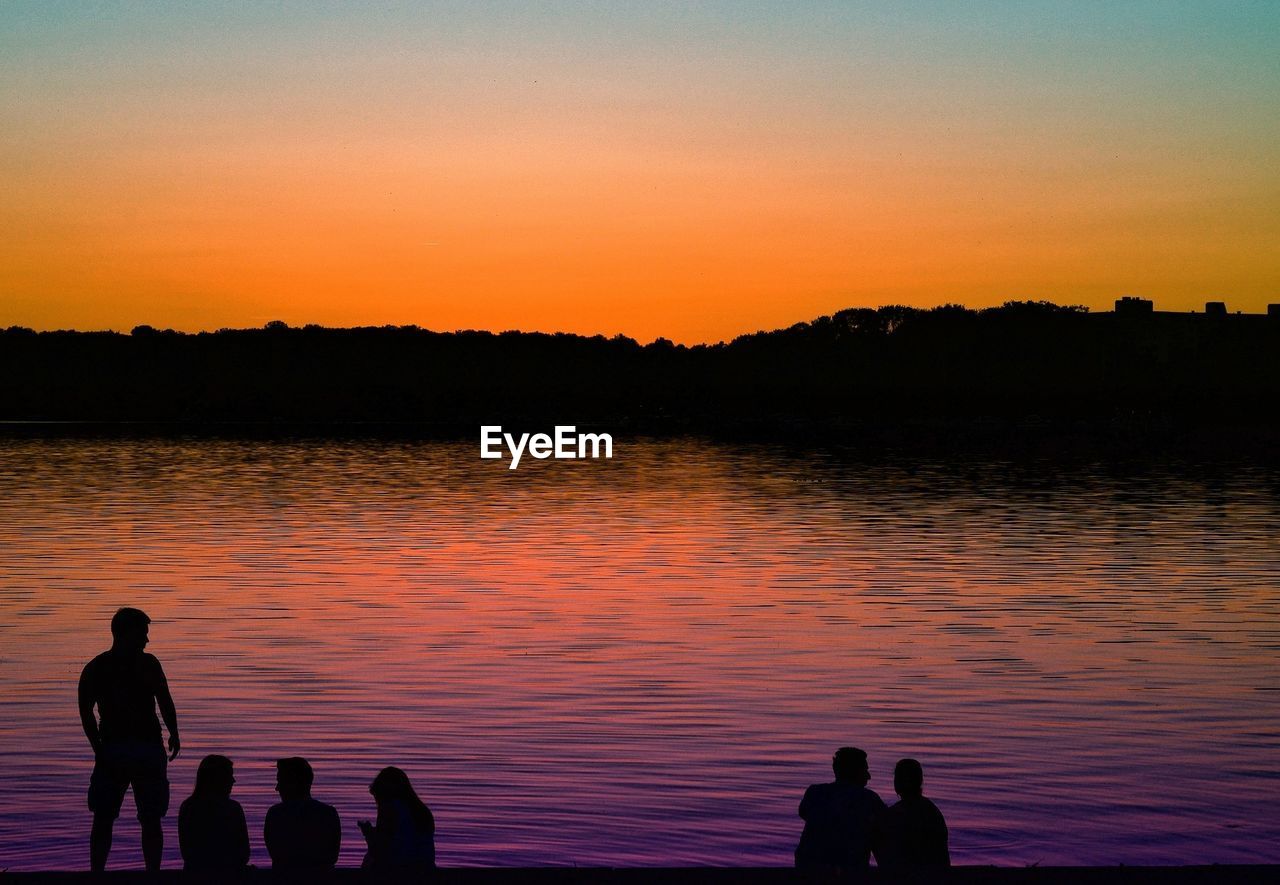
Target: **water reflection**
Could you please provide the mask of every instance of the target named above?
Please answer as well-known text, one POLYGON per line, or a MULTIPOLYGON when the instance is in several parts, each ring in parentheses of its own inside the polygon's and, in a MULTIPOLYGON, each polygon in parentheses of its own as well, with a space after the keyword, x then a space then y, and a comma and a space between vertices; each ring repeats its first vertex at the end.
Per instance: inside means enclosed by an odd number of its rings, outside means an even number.
MULTIPOLYGON (((1280 767, 1275 654, 1280 645, 1280 473, 1260 465, 936 462, 678 441, 622 442, 612 462, 531 462, 514 472, 478 457, 474 444, 32 440, 0 443, 0 865, 16 869, 83 867, 88 819, 83 803, 90 762, 75 714, 74 680, 84 662, 108 645, 107 618, 122 603, 145 607, 182 716, 184 753, 170 771, 179 796, 207 752, 233 757, 258 865, 268 862, 260 838, 278 757, 304 755, 316 767, 316 794, 350 822, 368 815, 368 780, 386 764, 404 767, 436 815, 440 864, 788 864, 800 829, 795 807, 806 784, 827 779, 831 749, 851 742, 871 752, 871 787, 890 797, 892 762, 913 755, 929 772, 929 793, 948 817, 956 863, 1280 862, 1280 825, 1272 795, 1280 767)), ((136 826, 126 805, 112 863, 139 863, 136 826)), ((348 831, 341 864, 358 864, 361 839, 348 831)))

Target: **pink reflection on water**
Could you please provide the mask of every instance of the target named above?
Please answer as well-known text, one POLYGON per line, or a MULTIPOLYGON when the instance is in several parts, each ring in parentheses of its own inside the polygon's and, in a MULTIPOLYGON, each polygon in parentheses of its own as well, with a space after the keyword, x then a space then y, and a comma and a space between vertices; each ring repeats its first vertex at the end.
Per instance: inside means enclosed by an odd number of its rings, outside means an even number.
MULTIPOLYGON (((367 782, 386 763, 405 767, 436 815, 441 864, 787 864, 800 829, 795 807, 806 784, 828 778, 831 749, 852 742, 871 752, 872 786, 890 801, 892 762, 908 754, 925 762, 926 790, 949 817, 957 863, 1275 862, 1280 826, 1270 796, 1280 738, 1273 707, 1280 579, 1275 476, 1255 468, 1207 483, 1178 466, 1118 477, 1093 464, 1060 471, 1006 464, 851 462, 692 442, 637 442, 610 463, 537 463, 514 474, 477 459, 471 445, 112 442, 6 442, 0 477, 0 627, 2 634, 0 864, 15 869, 83 866, 89 757, 75 718, 74 685, 80 666, 109 643, 105 621, 119 604, 139 604, 154 617, 152 649, 165 664, 180 711, 185 753, 171 769, 176 808, 202 754, 225 753, 236 761, 236 794, 248 813, 256 863, 268 863, 259 838, 279 756, 306 755, 317 769, 316 796, 337 805, 344 822, 343 864, 360 862, 355 820, 373 814, 367 782)), ((113 866, 140 863, 128 806, 118 828, 113 866)), ((170 817, 169 865, 178 860, 170 817)))

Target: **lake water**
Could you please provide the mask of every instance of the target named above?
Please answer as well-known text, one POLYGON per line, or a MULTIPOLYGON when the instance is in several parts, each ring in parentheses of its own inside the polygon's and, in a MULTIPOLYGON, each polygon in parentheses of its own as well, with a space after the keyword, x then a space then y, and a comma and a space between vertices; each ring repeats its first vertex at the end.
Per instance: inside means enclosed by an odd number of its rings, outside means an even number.
MULTIPOLYGON (((774 447, 618 439, 613 462, 481 462, 476 443, 0 440, 0 869, 86 867, 88 749, 76 716, 75 685, 82 664, 109 645, 108 618, 119 605, 139 605, 153 617, 151 649, 168 670, 185 747, 175 763, 165 865, 179 864, 174 816, 204 753, 232 756, 258 865, 269 862, 260 839, 278 756, 306 755, 317 769, 316 796, 337 806, 344 823, 343 864, 358 865, 363 848, 355 820, 375 815, 367 785, 381 765, 401 765, 436 814, 441 865, 787 865, 801 828, 796 806, 807 784, 830 779, 831 750, 848 743, 869 751, 873 789, 892 801, 892 764, 904 755, 924 762, 927 791, 948 818, 954 862, 1004 864, 1280 862, 1280 469, 1255 463, 927 460, 774 447)), ((112 867, 141 865, 131 798, 118 824, 112 867)))

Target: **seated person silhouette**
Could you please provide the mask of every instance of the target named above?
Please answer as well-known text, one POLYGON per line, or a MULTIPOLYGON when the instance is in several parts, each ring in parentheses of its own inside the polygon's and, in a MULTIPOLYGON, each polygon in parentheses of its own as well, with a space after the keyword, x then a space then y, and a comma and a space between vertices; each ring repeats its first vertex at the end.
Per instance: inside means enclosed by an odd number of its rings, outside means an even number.
POLYGON ((91 660, 83 669, 78 686, 78 705, 82 727, 96 755, 88 792, 88 805, 94 816, 89 840, 91 870, 104 871, 112 843, 114 822, 118 816, 127 790, 132 786, 142 834, 142 847, 147 871, 159 870, 163 851, 163 832, 161 821, 169 807, 170 793, 166 764, 179 754, 180 744, 175 707, 161 663, 145 650, 149 640, 150 618, 138 608, 120 608, 111 619, 112 648, 91 660), (157 706, 169 732, 167 756, 162 738, 157 706))
POLYGON ((923 774, 921 765, 917 760, 908 758, 897 762, 894 774, 894 786, 900 800, 883 814, 878 826, 876 858, 880 866, 892 868, 949 866, 948 831, 942 814, 930 800, 922 795, 923 774))
POLYGON ((377 805, 376 825, 366 820, 357 822, 369 846, 362 867, 399 872, 423 872, 435 867, 434 822, 432 813, 416 794, 405 772, 397 767, 386 767, 376 776, 369 789, 377 805))
POLYGON ((243 810, 238 802, 230 798, 234 777, 232 761, 223 755, 208 755, 199 763, 193 794, 180 806, 178 826, 180 847, 186 871, 234 872, 247 868, 250 854, 247 826, 243 810))
POLYGON ((319 872, 333 869, 338 859, 341 839, 340 818, 334 807, 311 798, 314 775, 310 764, 301 757, 290 757, 277 761, 277 790, 282 801, 268 809, 264 826, 264 839, 274 870, 289 872, 319 872))
POLYGON ((835 782, 811 785, 806 791, 799 808, 799 813, 806 823, 794 855, 797 868, 814 868, 833 867, 849 870, 864 869, 869 865, 874 821, 886 808, 877 793, 866 788, 869 776, 866 752, 853 747, 842 747, 835 752, 832 762, 835 782))

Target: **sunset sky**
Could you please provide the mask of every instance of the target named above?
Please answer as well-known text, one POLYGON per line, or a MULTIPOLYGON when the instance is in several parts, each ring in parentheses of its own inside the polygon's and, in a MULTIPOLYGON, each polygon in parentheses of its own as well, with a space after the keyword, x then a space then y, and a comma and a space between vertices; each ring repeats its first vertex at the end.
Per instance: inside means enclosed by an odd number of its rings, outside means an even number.
POLYGON ((1120 294, 1149 296, 1162 309, 1186 310, 1224 299, 1231 310, 1259 311, 1280 299, 1280 2, 817 2, 595 3, 75 2, 0 1, 0 326, 126 330, 140 323, 193 331, 268 322, 544 330, 710 342, 859 305, 964 303, 973 307, 1032 297, 1107 309, 1120 294))

